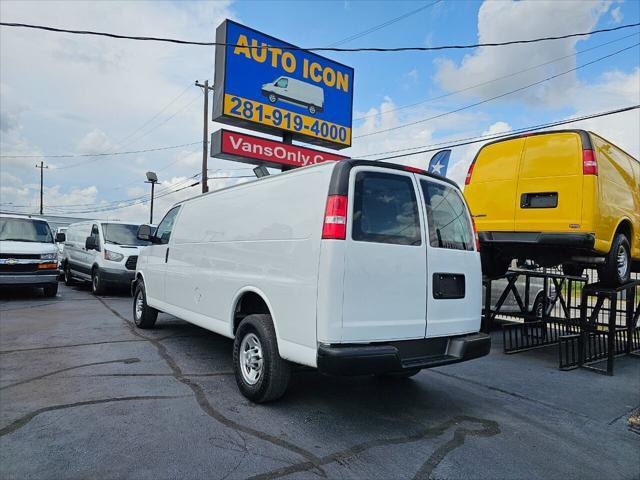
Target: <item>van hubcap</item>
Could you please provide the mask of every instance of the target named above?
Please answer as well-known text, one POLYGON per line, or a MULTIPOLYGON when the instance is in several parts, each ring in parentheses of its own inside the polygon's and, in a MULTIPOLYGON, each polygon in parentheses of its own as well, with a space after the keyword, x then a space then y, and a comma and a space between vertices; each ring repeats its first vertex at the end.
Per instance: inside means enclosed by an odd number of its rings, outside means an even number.
POLYGON ((617 261, 617 265, 618 275, 620 279, 624 278, 626 276, 628 268, 628 258, 627 253, 625 248, 621 245, 618 249, 616 261, 617 261))
POLYGON ((140 294, 139 292, 138 295, 136 299, 135 307, 135 311, 136 319, 139 320, 143 317, 142 316, 143 308, 144 304, 141 292, 140 294))
POLYGON ((239 359, 240 366, 243 378, 248 384, 255 385, 259 380, 262 374, 263 366, 263 359, 261 343, 257 336, 253 333, 248 333, 243 339, 240 346, 239 359))

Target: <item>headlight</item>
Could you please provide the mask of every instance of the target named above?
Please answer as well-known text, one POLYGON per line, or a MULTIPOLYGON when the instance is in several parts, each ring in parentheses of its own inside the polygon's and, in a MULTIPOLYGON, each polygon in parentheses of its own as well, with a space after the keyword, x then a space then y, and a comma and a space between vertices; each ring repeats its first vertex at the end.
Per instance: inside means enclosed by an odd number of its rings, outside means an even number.
POLYGON ((105 249, 104 254, 104 258, 107 260, 119 262, 120 261, 124 258, 124 255, 114 252, 105 249))
POLYGON ((56 253, 49 253, 45 254, 41 254, 40 258, 43 260, 55 261, 57 260, 58 254, 56 253))

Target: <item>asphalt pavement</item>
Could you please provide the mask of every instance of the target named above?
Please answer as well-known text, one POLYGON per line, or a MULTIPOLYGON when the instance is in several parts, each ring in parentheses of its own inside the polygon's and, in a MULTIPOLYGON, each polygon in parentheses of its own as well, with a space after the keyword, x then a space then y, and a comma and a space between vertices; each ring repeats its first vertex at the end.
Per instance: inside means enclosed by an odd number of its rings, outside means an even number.
POLYGON ((166 478, 195 479, 281 478, 376 479, 414 478, 419 479, 640 479, 640 435, 629 428, 628 418, 640 404, 640 358, 617 358, 615 376, 609 377, 585 370, 558 371, 556 346, 510 355, 502 354, 501 332, 494 332, 492 354, 474 361, 427 370, 408 380, 384 380, 371 377, 335 378, 311 370, 295 372, 287 396, 274 403, 256 406, 242 397, 236 387, 231 364, 232 341, 169 316, 161 314, 154 330, 139 331, 131 323, 132 299, 124 292, 95 298, 86 287, 61 287, 57 298, 49 299, 36 292, 0 291, 0 476, 4 479, 166 478))

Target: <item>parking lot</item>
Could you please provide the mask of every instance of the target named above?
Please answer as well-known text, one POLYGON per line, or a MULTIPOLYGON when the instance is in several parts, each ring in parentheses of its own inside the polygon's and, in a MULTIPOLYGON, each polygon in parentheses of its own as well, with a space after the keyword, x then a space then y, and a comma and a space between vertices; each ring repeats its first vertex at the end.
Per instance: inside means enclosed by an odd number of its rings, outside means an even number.
POLYGON ((478 360, 425 371, 409 380, 383 380, 371 377, 333 378, 310 371, 295 372, 288 394, 278 402, 255 406, 237 391, 231 365, 232 341, 163 314, 155 330, 137 331, 131 324, 131 298, 124 292, 96 298, 84 287, 67 288, 62 283, 55 299, 13 291, 0 293, 0 352, 1 382, 0 461, 2 478, 326 478, 582 478, 638 478, 640 474, 640 435, 629 428, 627 419, 640 403, 640 362, 635 358, 618 358, 614 378, 582 370, 559 372, 555 346, 513 355, 503 355, 500 332, 493 332, 493 353, 478 360))

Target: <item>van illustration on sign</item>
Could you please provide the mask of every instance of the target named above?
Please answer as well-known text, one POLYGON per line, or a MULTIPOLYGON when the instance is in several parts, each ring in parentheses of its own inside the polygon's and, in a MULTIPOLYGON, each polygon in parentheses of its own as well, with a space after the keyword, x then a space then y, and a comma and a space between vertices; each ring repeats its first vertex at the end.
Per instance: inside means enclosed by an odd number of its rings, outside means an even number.
POLYGON ((289 77, 282 76, 272 83, 267 83, 262 85, 262 94, 268 98, 269 102, 273 104, 280 100, 307 108, 310 114, 324 111, 324 91, 321 87, 289 77))
POLYGON ((216 54, 212 121, 279 136, 287 133, 292 139, 337 150, 351 146, 354 72, 352 68, 226 19, 216 30, 216 54))

